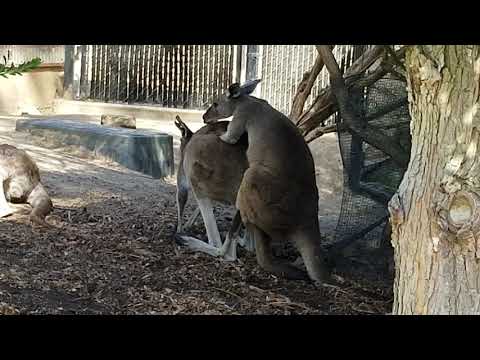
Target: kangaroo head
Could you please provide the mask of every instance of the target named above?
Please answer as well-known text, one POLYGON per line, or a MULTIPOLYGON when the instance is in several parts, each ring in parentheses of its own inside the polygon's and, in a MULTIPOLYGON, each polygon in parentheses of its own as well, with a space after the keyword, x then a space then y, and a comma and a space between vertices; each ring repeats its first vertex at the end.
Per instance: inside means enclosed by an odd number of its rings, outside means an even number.
POLYGON ((181 140, 180 149, 180 150, 183 155, 183 151, 186 145, 189 141, 193 135, 193 133, 188 127, 181 119, 178 115, 176 115, 175 124, 177 128, 181 131, 182 136, 180 142, 181 140))
POLYGON ((255 80, 250 80, 242 85, 235 83, 229 86, 226 92, 220 96, 218 100, 211 105, 203 115, 204 123, 213 123, 219 120, 227 118, 232 116, 241 98, 249 95, 253 92, 260 81, 260 78, 255 80))

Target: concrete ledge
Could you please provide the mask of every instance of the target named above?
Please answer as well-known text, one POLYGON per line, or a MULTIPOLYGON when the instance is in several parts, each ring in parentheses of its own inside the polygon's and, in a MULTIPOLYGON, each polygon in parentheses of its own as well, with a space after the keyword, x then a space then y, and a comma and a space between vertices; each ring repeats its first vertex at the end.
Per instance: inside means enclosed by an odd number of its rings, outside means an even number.
POLYGON ((82 146, 91 151, 97 156, 108 158, 132 170, 141 172, 156 178, 160 178, 174 174, 173 148, 173 139, 171 135, 145 130, 138 130, 119 128, 110 128, 82 121, 63 120, 57 118, 53 119, 16 120, 16 131, 27 132, 48 139, 52 139, 65 145, 75 145, 82 146))
POLYGON ((126 115, 135 116, 136 119, 155 120, 159 120, 173 122, 178 114, 185 122, 202 122, 202 116, 205 111, 168 108, 146 105, 134 105, 106 103, 89 101, 78 101, 72 100, 56 99, 54 102, 54 110, 55 114, 81 114, 99 116, 103 114, 118 115, 126 115))

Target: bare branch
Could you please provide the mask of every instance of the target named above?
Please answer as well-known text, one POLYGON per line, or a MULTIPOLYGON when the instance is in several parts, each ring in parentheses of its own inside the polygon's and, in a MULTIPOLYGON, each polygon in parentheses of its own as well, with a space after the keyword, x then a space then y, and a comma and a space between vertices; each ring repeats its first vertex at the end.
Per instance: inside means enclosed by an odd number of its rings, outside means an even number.
MULTIPOLYGON (((335 99, 328 87, 321 91, 314 102, 307 111, 300 116, 296 122, 297 126, 301 127, 305 123, 315 116, 316 113, 328 107, 333 110, 325 119, 329 117, 334 111, 331 106, 335 103, 335 99)), ((373 48, 368 50, 349 67, 345 73, 345 77, 346 79, 352 76, 361 74, 364 72, 384 54, 384 50, 382 46, 374 46, 373 48)), ((308 127, 312 130, 321 123, 316 121, 308 127)), ((309 131, 305 131, 306 134, 309 131)))
MULTIPOLYGON (((400 60, 400 56, 398 56, 396 52, 388 45, 386 45, 384 46, 387 52, 393 60, 395 64, 399 66, 401 69, 406 70, 405 66, 400 60)), ((404 55, 404 52, 403 53, 404 55)))
POLYGON ((360 122, 351 106, 348 95, 348 91, 343 77, 334 56, 328 46, 324 45, 316 45, 317 50, 323 59, 325 65, 330 75, 331 87, 337 101, 341 115, 346 125, 350 130, 356 134, 366 142, 388 154, 397 163, 403 167, 407 167, 408 163, 408 156, 402 148, 396 144, 384 132, 367 125, 369 124, 360 122))
MULTIPOLYGON (((371 85, 389 73, 392 73, 392 66, 389 62, 383 61, 379 62, 377 66, 373 66, 385 53, 384 49, 380 46, 370 49, 361 57, 346 71, 345 84, 349 91, 355 92, 371 85), (367 70, 373 70, 367 76, 362 74, 367 70)), ((302 134, 312 142, 317 137, 322 135, 321 131, 317 132, 318 136, 314 136, 315 129, 320 126, 332 115, 338 110, 338 105, 330 87, 328 86, 321 90, 315 101, 296 123, 302 134)), ((398 58, 402 58, 405 54, 405 46, 395 52, 398 58)))
MULTIPOLYGON (((317 127, 325 121, 338 110, 337 102, 330 86, 323 89, 319 95, 312 109, 312 114, 309 119, 299 126, 301 133, 305 136, 316 129, 317 127)), ((358 76, 350 75, 345 80, 346 85, 350 91, 357 91, 374 83, 384 76, 389 70, 380 66, 373 72, 367 76, 359 78, 358 76)))
POLYGON ((332 125, 328 125, 323 127, 318 127, 307 136, 306 135, 305 140, 308 144, 309 143, 325 134, 330 133, 336 132, 337 130, 337 125, 333 124, 332 125))
MULTIPOLYGON (((317 56, 315 63, 310 71, 305 73, 301 82, 298 87, 297 92, 293 100, 290 116, 289 116, 291 120, 296 121, 298 117, 300 117, 303 111, 304 107, 306 101, 310 95, 312 89, 316 79, 324 66, 322 58, 319 56, 317 56)), ((329 47, 333 50, 336 45, 332 45, 329 47)))

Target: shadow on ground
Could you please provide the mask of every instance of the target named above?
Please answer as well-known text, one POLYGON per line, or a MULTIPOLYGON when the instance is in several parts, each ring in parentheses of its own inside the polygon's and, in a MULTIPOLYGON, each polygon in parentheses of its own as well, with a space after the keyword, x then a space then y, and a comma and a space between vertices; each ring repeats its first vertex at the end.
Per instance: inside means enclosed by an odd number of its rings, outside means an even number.
MULTIPOLYGON (((160 191, 128 192, 119 184, 95 182, 94 186, 88 186, 89 173, 71 171, 67 173, 46 171, 43 175, 53 195, 55 210, 48 220, 56 229, 31 228, 26 215, 16 215, 0 221, 0 291, 3 302, 26 314, 261 314, 343 314, 384 313, 389 311, 391 296, 386 287, 365 282, 347 280, 344 287, 337 289, 317 289, 307 282, 280 279, 261 271, 252 255, 240 250, 240 262, 226 263, 202 254, 192 254, 174 244, 172 239, 176 223, 174 195, 175 187, 152 179, 144 179, 153 188, 158 187, 160 191), (72 178, 85 185, 81 188, 64 186, 54 191, 52 183, 68 185, 72 178)), ((220 214, 220 230, 226 231, 230 217, 220 214)), ((112 173, 98 169, 93 174, 99 179, 112 173)), ((202 225, 200 221, 193 231, 203 235, 202 225)))
MULTIPOLYGON (((42 179, 54 202, 55 210, 47 219, 56 229, 31 228, 26 215, 16 215, 0 220, 0 313, 4 305, 22 314, 381 314, 391 311, 391 278, 371 279, 352 265, 340 267, 336 272, 345 278, 345 283, 339 288, 318 289, 308 282, 283 280, 267 273, 259 268, 253 255, 239 249, 239 261, 232 263, 223 262, 203 254, 193 254, 175 244, 172 237, 176 226, 175 191, 174 179, 156 180, 113 164, 90 158, 87 154, 70 153, 64 149, 47 149, 33 140, 16 134, 2 132, 0 140, 27 150, 40 167, 42 179)), ((218 208, 216 212, 221 233, 227 231, 231 218, 231 212, 218 208)), ((194 236, 205 238, 201 219, 192 230, 194 236)), ((290 246, 278 250, 283 257, 296 258, 290 246)), ((186 216, 194 210, 190 201, 186 211, 186 216)))

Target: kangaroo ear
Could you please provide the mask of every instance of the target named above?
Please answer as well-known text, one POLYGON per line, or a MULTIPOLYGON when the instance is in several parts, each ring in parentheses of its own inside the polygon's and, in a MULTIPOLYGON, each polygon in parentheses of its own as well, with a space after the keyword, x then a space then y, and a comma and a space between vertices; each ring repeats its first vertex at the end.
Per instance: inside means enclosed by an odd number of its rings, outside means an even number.
POLYGON ((177 114, 176 116, 175 123, 176 127, 180 130, 183 138, 187 138, 193 135, 193 133, 188 127, 181 119, 177 114))
POLYGON ((183 132, 183 122, 179 116, 177 115, 174 122, 176 126, 179 130, 183 132))
POLYGON ((239 83, 234 83, 229 86, 226 94, 228 98, 238 98, 241 94, 241 88, 239 83))
POLYGON ((241 95, 248 95, 252 93, 255 89, 259 82, 260 84, 261 80, 262 79, 257 79, 253 80, 250 80, 244 83, 240 88, 241 95))

